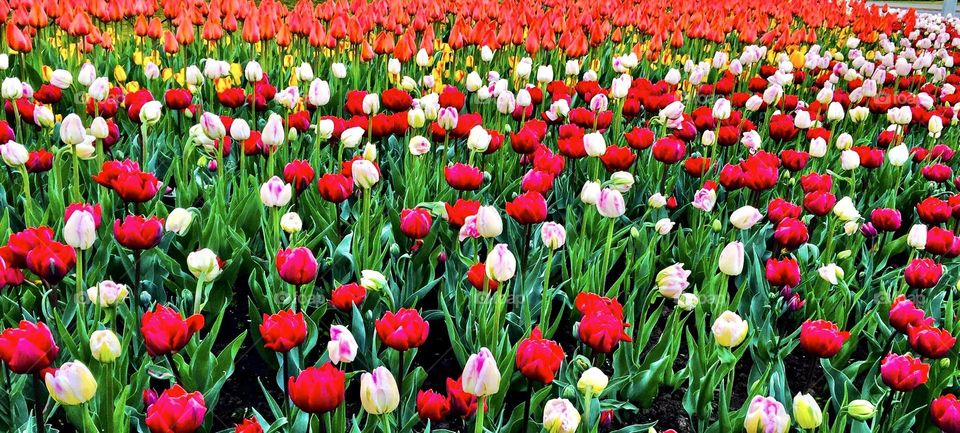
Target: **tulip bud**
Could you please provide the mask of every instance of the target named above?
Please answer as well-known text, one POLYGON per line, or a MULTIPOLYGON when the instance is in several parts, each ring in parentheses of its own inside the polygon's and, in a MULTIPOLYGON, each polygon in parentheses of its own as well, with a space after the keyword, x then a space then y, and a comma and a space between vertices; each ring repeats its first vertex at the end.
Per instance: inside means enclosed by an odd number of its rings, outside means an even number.
POLYGON ((754 397, 749 406, 748 411, 744 420, 744 427, 747 433, 785 433, 789 430, 790 424, 790 418, 782 404, 773 398, 760 396, 759 395, 754 397))
POLYGON ((595 205, 599 198, 601 190, 601 185, 597 182, 588 181, 585 182, 580 194, 580 199, 584 204, 595 205))
POLYGON ((108 125, 106 121, 103 117, 97 117, 93 119, 87 132, 91 135, 97 139, 106 139, 109 135, 109 129, 108 125))
POLYGON ((691 311, 695 309, 699 304, 699 299, 696 294, 690 293, 682 293, 678 299, 678 307, 685 311, 691 311))
POLYGON ((834 263, 831 263, 826 265, 819 268, 818 271, 820 278, 832 285, 837 285, 840 279, 843 279, 845 273, 843 269, 834 263))
POLYGON ((888 150, 887 155, 889 161, 893 166, 898 167, 902 166, 910 159, 909 150, 906 145, 902 144, 902 143, 888 150))
POLYGON ((93 398, 97 390, 97 382, 90 370, 81 361, 71 361, 52 371, 46 373, 44 379, 48 392, 53 399, 64 406, 75 406, 85 403, 93 398))
MULTIPOLYGON (((665 207, 667 202, 666 197, 659 193, 655 193, 649 197, 648 202, 648 206, 654 209, 659 209, 665 207)), ((581 197, 582 199, 582 192, 581 197)))
POLYGON ((546 402, 543 412, 543 426, 545 430, 551 433, 572 433, 576 432, 581 420, 581 416, 574 406, 568 399, 558 398, 546 402))
POLYGON ((284 140, 284 129, 282 117, 272 112, 261 134, 261 139, 264 145, 268 146, 271 150, 271 152, 280 146, 284 140))
POLYGON ((380 174, 378 169, 372 162, 362 159, 354 162, 352 166, 352 172, 354 179, 355 185, 365 189, 370 189, 378 183, 380 179, 380 174))
POLYGON ((82 143, 85 139, 86 132, 81 119, 76 113, 69 114, 62 120, 59 131, 61 141, 68 146, 74 146, 82 143))
POLYGON ((431 148, 431 144, 427 138, 419 135, 410 138, 408 145, 408 149, 411 154, 415 156, 421 156, 429 152, 431 148))
POLYGON ((63 234, 64 239, 67 244, 75 249, 86 250, 93 246, 96 239, 96 225, 95 218, 92 212, 80 209, 72 212, 64 225, 63 234))
POLYGON ((375 93, 368 93, 363 97, 362 104, 362 109, 364 114, 370 115, 377 114, 380 108, 380 102, 379 95, 375 93))
POLYGON ((721 252, 719 259, 719 268, 722 273, 729 276, 737 276, 742 273, 744 264, 744 247, 742 243, 738 241, 734 241, 727 244, 721 252))
POLYGON ((77 77, 80 84, 88 88, 96 78, 96 71, 92 63, 86 61, 81 67, 77 77))
POLYGON ((532 103, 532 97, 527 89, 524 88, 519 90, 516 95, 516 104, 521 107, 529 107, 532 103))
POLYGON ((168 231, 175 232, 177 235, 182 236, 188 231, 193 219, 193 214, 185 208, 176 208, 166 217, 165 228, 168 231))
POLYGON ((913 248, 919 250, 924 250, 927 242, 927 227, 923 224, 917 224, 912 226, 907 237, 907 244, 913 248))
POLYGON ((843 150, 847 150, 851 148, 853 144, 853 139, 851 135, 845 132, 838 135, 835 145, 838 149, 843 150))
POLYGON ((565 244, 566 232, 563 225, 553 222, 546 222, 541 227, 541 240, 543 244, 552 250, 560 249, 565 244))
POLYGON ((380 291, 387 288, 387 281, 385 276, 380 272, 372 270, 361 270, 361 276, 360 285, 368 291, 380 291))
POLYGON ((187 256, 187 264, 188 268, 193 275, 198 278, 202 277, 205 282, 212 282, 221 272, 220 262, 216 254, 210 249, 205 248, 191 253, 187 256))
POLYGON ((323 80, 318 78, 313 80, 310 84, 307 95, 307 101, 312 105, 318 107, 326 106, 330 99, 330 93, 329 84, 323 80))
POLYGON ((302 229, 302 221, 299 215, 295 212, 288 212, 283 215, 280 220, 280 225, 284 232, 288 234, 294 234, 300 232, 302 229))
POLYGON ((105 308, 109 308, 126 299, 128 293, 128 289, 126 285, 116 283, 109 280, 104 280, 95 286, 88 289, 87 294, 88 299, 93 303, 105 308))
POLYGON ((369 161, 376 161, 378 153, 376 146, 372 143, 368 143, 364 147, 362 154, 361 154, 363 159, 369 161))
POLYGON ((846 407, 848 413, 853 418, 862 421, 868 420, 874 417, 876 410, 875 406, 869 401, 861 399, 850 401, 846 407))
POLYGON ((3 144, 0 144, 0 156, 6 164, 12 167, 19 167, 24 165, 29 159, 29 153, 23 145, 12 140, 10 140, 3 144))
POLYGON ((154 125, 160 120, 162 113, 162 103, 159 101, 149 101, 142 106, 139 115, 141 122, 146 125, 154 125))
POLYGON ((314 72, 311 65, 307 62, 303 62, 296 70, 296 74, 299 81, 304 82, 310 81, 314 79, 314 72))
POLYGON ((748 205, 746 205, 736 210, 731 214, 730 219, 731 224, 732 224, 739 229, 744 230, 752 228, 762 217, 758 209, 748 205))
POLYGON ((353 362, 358 352, 358 344, 352 334, 347 327, 340 325, 332 325, 330 331, 330 340, 327 346, 327 351, 330 361, 335 365, 343 362, 344 364, 353 362))
POLYGON ((607 218, 617 218, 621 216, 625 213, 625 202, 620 191, 610 188, 605 188, 600 191, 599 197, 597 198, 596 207, 599 214, 607 218))
POLYGON ((488 238, 488 239, 497 237, 502 233, 503 225, 501 217, 496 208, 492 206, 481 206, 476 213, 476 221, 477 229, 481 237, 488 238))
POLYGON ((748 334, 749 328, 749 324, 738 315, 731 311, 724 311, 715 321, 712 326, 712 332, 718 345, 726 347, 734 347, 742 343, 748 334))
POLYGON ((488 148, 492 138, 485 128, 480 125, 477 125, 472 128, 467 139, 467 146, 471 151, 478 152, 485 152, 488 148))
POLYGON ((52 128, 55 124, 55 117, 53 112, 48 106, 42 105, 37 105, 34 109, 34 123, 38 126, 46 128, 52 128))
POLYGON ((659 271, 656 277, 656 284, 661 295, 667 298, 673 299, 677 299, 680 295, 689 285, 688 278, 692 272, 684 269, 683 268, 683 263, 677 263, 659 271))
POLYGON ((408 123, 411 128, 420 128, 424 126, 426 119, 423 109, 419 108, 413 108, 407 112, 407 119, 408 123))
POLYGON ((583 140, 584 148, 588 156, 599 157, 603 155, 606 151, 606 143, 604 137, 598 132, 595 132, 584 135, 583 140))
POLYGON ((121 355, 122 351, 121 344, 116 334, 108 329, 95 331, 91 334, 89 343, 92 356, 98 361, 102 363, 112 363, 121 355))
POLYGON ((4 79, 0 85, 0 94, 5 99, 13 100, 18 99, 23 95, 23 84, 17 77, 9 77, 4 79))
POLYGON ((486 273, 487 277, 498 282, 502 282, 507 281, 515 275, 517 263, 515 257, 506 244, 497 244, 488 254, 486 260, 486 273))
POLYGON ((263 72, 262 68, 260 64, 254 60, 250 60, 246 65, 244 71, 244 76, 248 82, 252 83, 261 81, 263 78, 263 72))
POLYGON ((844 197, 835 203, 832 212, 842 221, 854 221, 860 218, 860 214, 853 203, 850 197, 844 197))
POLYGON ((470 356, 466 363, 461 377, 463 391, 477 397, 483 397, 496 394, 499 390, 501 378, 501 374, 497 366, 496 360, 488 348, 482 347, 478 353, 470 356))
POLYGON ((99 77, 92 82, 87 91, 90 97, 97 101, 102 101, 106 99, 109 93, 110 87, 109 80, 105 77, 99 77))
POLYGON ((73 78, 70 72, 62 69, 57 69, 52 72, 50 78, 50 84, 60 89, 64 90, 69 88, 72 84, 73 78))
POLYGON ((364 410, 373 415, 381 415, 392 412, 399 406, 400 396, 396 381, 393 375, 386 367, 381 366, 376 368, 371 372, 362 374, 361 379, 360 392, 361 402, 364 410))
POLYGON ((605 390, 609 382, 609 378, 603 371, 596 367, 591 367, 583 372, 577 383, 577 389, 585 395, 598 396, 605 390))
POLYGON ((655 223, 655 230, 661 235, 666 235, 672 230, 675 225, 675 223, 668 218, 662 218, 655 223))
MULTIPOLYGON (((292 187, 277 176, 274 176, 262 185, 260 191, 260 198, 262 203, 268 207, 279 207, 286 206, 292 197, 292 187)), ((354 167, 357 167, 355 162, 354 167)))

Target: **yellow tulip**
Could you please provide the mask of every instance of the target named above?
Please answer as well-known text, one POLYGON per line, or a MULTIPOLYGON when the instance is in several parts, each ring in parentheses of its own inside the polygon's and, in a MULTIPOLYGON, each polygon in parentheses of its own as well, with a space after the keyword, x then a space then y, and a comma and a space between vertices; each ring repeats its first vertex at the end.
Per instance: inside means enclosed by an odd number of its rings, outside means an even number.
POLYGON ((823 418, 822 411, 815 399, 809 394, 802 394, 798 393, 793 400, 793 413, 798 425, 802 428, 807 429, 816 429, 822 424, 823 418))
POLYGON ((73 406, 82 404, 93 398, 97 390, 97 383, 91 371, 80 361, 72 361, 64 364, 59 368, 45 375, 45 383, 51 397, 59 403, 66 406, 73 406))
POLYGON ((125 87, 127 93, 131 93, 135 92, 139 90, 141 86, 140 85, 137 81, 131 81, 126 84, 125 87))
POLYGON ((749 328, 749 324, 738 315, 731 311, 725 311, 717 318, 712 327, 712 331, 716 340, 717 344, 726 347, 734 347, 742 343, 748 334, 749 328))
POLYGON ((123 67, 119 65, 116 65, 113 72, 115 80, 118 82, 122 82, 126 81, 127 78, 127 74, 123 67))
POLYGON ((795 69, 800 69, 804 67, 805 63, 805 58, 803 53, 799 50, 792 53, 789 57, 792 64, 795 69))
POLYGON ((161 75, 163 80, 165 81, 170 79, 173 75, 173 70, 170 68, 164 68, 162 71, 161 75))
POLYGON ((143 65, 144 56, 142 52, 138 50, 133 53, 132 59, 133 57, 134 64, 139 65, 143 65))
POLYGON ((242 66, 238 63, 231 63, 230 68, 230 76, 234 81, 239 82, 243 74, 243 70, 242 66))
POLYGON ((42 75, 43 81, 48 82, 50 81, 52 74, 53 70, 48 66, 43 64, 42 69, 42 75))

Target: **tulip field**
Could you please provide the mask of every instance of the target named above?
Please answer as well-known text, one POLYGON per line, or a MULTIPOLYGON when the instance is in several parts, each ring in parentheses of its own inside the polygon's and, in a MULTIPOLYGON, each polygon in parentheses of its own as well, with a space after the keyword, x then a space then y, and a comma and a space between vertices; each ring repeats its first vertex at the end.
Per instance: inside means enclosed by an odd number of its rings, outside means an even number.
POLYGON ((481 0, 468 2, 429 0, 0 0, 0 94, 4 107, 0 130, 0 432, 165 433, 729 433, 960 433, 960 322, 960 155, 960 19, 853 0, 481 0))

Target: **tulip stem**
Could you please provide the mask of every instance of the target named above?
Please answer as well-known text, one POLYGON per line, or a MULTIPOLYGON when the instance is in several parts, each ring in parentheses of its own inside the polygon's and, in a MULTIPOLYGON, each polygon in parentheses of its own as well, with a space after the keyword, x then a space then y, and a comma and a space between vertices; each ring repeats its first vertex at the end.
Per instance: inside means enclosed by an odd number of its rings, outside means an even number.
POLYGON ((28 173, 24 166, 20 166, 19 169, 23 182, 23 186, 25 201, 24 217, 25 227, 32 227, 32 198, 28 173))
POLYGON ((286 359, 287 353, 281 352, 280 360, 282 375, 281 381, 280 385, 284 400, 285 413, 289 416, 291 408, 290 407, 290 398, 287 391, 287 387, 286 383, 288 378, 288 364, 286 359))
POLYGON ((195 288, 194 299, 194 306, 193 310, 194 314, 199 314, 201 310, 201 298, 206 272, 201 272, 197 279, 197 283, 195 288))
POLYGON ((484 411, 485 411, 486 403, 487 396, 481 396, 477 409, 475 421, 475 433, 482 433, 483 429, 484 411))
POLYGON ((73 199, 77 202, 82 202, 82 197, 80 191, 79 163, 79 158, 77 152, 77 145, 73 145, 72 148, 73 153, 72 162, 72 185, 73 199))
POLYGON ((528 380, 526 386, 526 395, 527 399, 525 407, 524 422, 524 427, 523 429, 524 433, 529 432, 530 416, 531 411, 531 407, 533 403, 533 392, 530 379, 528 380))
POLYGON ((34 413, 35 412, 36 433, 46 432, 46 428, 43 413, 43 404, 40 398, 40 379, 39 374, 33 374, 34 413))
POLYGON ((539 324, 542 327, 547 334, 547 338, 549 338, 549 320, 550 308, 552 305, 552 299, 550 296, 550 286, 549 286, 552 262, 553 258, 553 249, 548 249, 548 255, 545 267, 543 286, 543 293, 541 301, 541 315, 539 324))
POLYGON ((608 230, 607 238, 604 253, 603 266, 600 271, 606 274, 609 270, 609 264, 610 252, 612 244, 614 232, 615 224, 616 220, 611 218, 610 223, 608 230))

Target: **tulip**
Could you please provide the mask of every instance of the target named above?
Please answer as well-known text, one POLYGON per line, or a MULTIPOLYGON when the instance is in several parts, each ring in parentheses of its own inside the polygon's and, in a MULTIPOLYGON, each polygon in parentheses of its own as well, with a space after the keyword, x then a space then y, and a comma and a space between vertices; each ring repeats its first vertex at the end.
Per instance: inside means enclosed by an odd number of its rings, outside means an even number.
POLYGON ((929 364, 923 363, 920 359, 915 358, 908 354, 900 355, 890 353, 881 362, 880 371, 882 381, 891 388, 897 391, 906 392, 911 391, 927 382, 930 368, 929 364))
POLYGON ((927 241, 927 235, 928 231, 926 226, 922 224, 917 224, 912 226, 907 237, 907 244, 913 248, 920 250, 925 249, 927 241))
POLYGON ((358 344, 349 329, 341 325, 332 325, 330 331, 330 340, 327 345, 327 350, 328 356, 331 362, 336 365, 342 362, 346 364, 353 362, 356 357, 358 350, 358 344))
POLYGON ((487 277, 501 283, 509 280, 515 276, 517 262, 515 257, 506 244, 498 244, 487 254, 486 265, 486 273, 487 277))
POLYGON ((221 261, 212 250, 205 248, 191 253, 187 256, 187 265, 189 270, 196 278, 201 279, 206 282, 211 282, 221 273, 221 261))
POLYGON ((714 322, 711 329, 717 344, 730 348, 737 346, 745 340, 749 330, 749 324, 734 312, 728 310, 723 312, 714 322))
POLYGON ((147 406, 145 423, 152 433, 194 433, 202 427, 207 410, 203 395, 198 391, 189 393, 180 386, 175 384, 171 388, 166 390, 151 404, 147 406))
POLYGON ((287 391, 292 402, 303 411, 312 414, 322 414, 332 411, 341 405, 344 400, 345 390, 345 373, 338 369, 332 364, 328 362, 319 367, 308 367, 295 377, 290 377, 287 381, 287 391))
POLYGON ((760 214, 759 210, 751 206, 747 205, 737 209, 730 215, 730 223, 739 229, 744 230, 750 229, 752 227, 762 218, 762 214, 760 214))
POLYGON ((807 352, 822 358, 830 358, 836 355, 841 350, 844 343, 850 336, 849 332, 845 331, 840 331, 836 324, 823 320, 808 321, 801 324, 800 341, 800 346, 807 352))
POLYGON ((926 358, 937 359, 945 357, 956 343, 956 338, 951 335, 949 331, 931 326, 929 322, 925 322, 918 325, 908 327, 908 338, 911 348, 926 358))
POLYGON ((14 141, 10 140, 3 144, 0 144, 0 156, 7 165, 13 167, 20 167, 28 162, 30 155, 26 148, 22 145, 14 141))
POLYGON ((553 222, 546 222, 541 227, 541 240, 545 246, 552 250, 556 250, 560 248, 565 244, 566 236, 566 231, 563 225, 553 222))
POLYGON ((108 329, 95 331, 91 334, 89 343, 92 356, 101 363, 112 363, 122 354, 121 342, 115 333, 108 329))
POLYGON ((386 367, 381 366, 367 373, 363 373, 361 377, 360 394, 361 404, 365 411, 372 415, 381 415, 393 412, 398 406, 400 401, 400 397, 397 383, 393 375, 386 367))
POLYGON ((375 186, 380 179, 379 169, 371 162, 366 160, 356 160, 351 167, 355 185, 368 190, 375 186))
POLYGON ((599 132, 595 132, 584 135, 583 140, 584 148, 588 156, 597 157, 603 156, 607 149, 607 146, 604 138, 599 132))
POLYGON ((568 399, 558 398, 547 401, 544 407, 543 414, 543 426, 546 431, 550 433, 572 433, 576 432, 581 420, 581 416, 574 406, 568 399))
POLYGON ((261 186, 260 191, 260 198, 262 203, 268 207, 282 207, 287 205, 292 197, 292 190, 290 185, 286 183, 278 176, 274 176, 261 186))
POLYGON ((601 191, 600 183, 591 181, 588 181, 584 183, 579 196, 581 201, 585 204, 592 205, 596 205, 599 199, 601 191))
POLYGON ((423 208, 415 208, 413 209, 402 209, 400 216, 400 230, 406 236, 412 239, 416 240, 425 238, 429 234, 432 223, 432 217, 429 211, 423 208))
POLYGON ((103 308, 109 308, 115 306, 124 300, 128 295, 128 289, 126 285, 116 283, 110 280, 105 280, 92 287, 87 290, 87 297, 89 301, 103 308))
POLYGON ((609 218, 617 218, 621 216, 625 213, 625 203, 622 194, 617 190, 610 188, 605 188, 601 190, 596 203, 596 207, 600 215, 609 218))
POLYGON ((376 320, 375 327, 379 338, 386 346, 399 351, 404 351, 418 347, 425 343, 428 336, 430 327, 428 322, 421 317, 418 311, 413 309, 401 308, 395 313, 387 311, 381 319, 376 320))
POLYGON ((416 405, 417 413, 422 420, 429 420, 435 422, 439 422, 444 420, 450 412, 451 408, 449 399, 445 396, 432 390, 425 391, 421 390, 417 393, 416 405))
POLYGON ((210 112, 205 112, 201 115, 200 124, 202 127, 204 134, 211 139, 216 140, 223 139, 226 135, 226 129, 220 117, 210 112))
POLYGON ((934 424, 944 432, 949 433, 953 433, 960 432, 960 401, 952 394, 947 394, 934 399, 930 404, 930 414, 934 424))
POLYGON ((140 330, 144 340, 147 352, 151 356, 155 357, 175 353, 182 349, 192 337, 196 333, 205 326, 203 315, 195 314, 186 319, 178 312, 168 307, 157 304, 154 310, 145 312, 142 317, 140 330))
POLYGON ((484 397, 498 393, 501 379, 501 374, 497 366, 496 361, 489 349, 483 346, 478 353, 471 355, 467 361, 461 378, 464 391, 472 395, 479 397, 484 397))
POLYGON ((499 236, 503 230, 503 224, 500 215, 495 207, 491 206, 481 206, 476 213, 476 217, 477 229, 482 237, 490 239, 499 236))
POLYGON ((751 401, 744 422, 744 427, 748 433, 786 433, 789 429, 791 421, 783 405, 772 397, 755 396, 751 401))
POLYGON ((175 233, 180 236, 185 235, 193 220, 193 213, 186 209, 182 208, 175 208, 167 217, 165 225, 165 229, 175 233))
POLYGON ((329 84, 325 81, 319 78, 316 78, 311 81, 307 95, 307 102, 316 107, 321 107, 326 105, 330 99, 330 91, 329 84))
POLYGON ((139 118, 140 122, 146 125, 151 125, 155 124, 160 120, 162 112, 162 103, 158 101, 150 101, 143 104, 139 112, 139 118))
POLYGON ((258 422, 255 418, 248 418, 241 423, 236 425, 234 429, 234 433, 263 433, 264 431, 262 426, 258 422))
POLYGON ((75 406, 85 403, 95 396, 97 389, 97 382, 90 370, 81 361, 72 361, 64 364, 51 372, 47 372, 44 377, 47 389, 51 397, 60 404, 67 406, 75 406))
POLYGON ((261 139, 263 143, 271 152, 283 144, 285 132, 282 119, 279 115, 275 114, 271 114, 261 133, 261 139))
POLYGON ((595 367, 591 367, 583 372, 577 382, 577 389, 586 396, 591 396, 595 397, 600 395, 605 389, 609 382, 608 376, 601 370, 595 367))
POLYGON ((876 413, 876 408, 871 402, 861 399, 850 401, 846 407, 846 409, 848 414, 853 418, 862 421, 870 420, 876 413))
POLYGON ((471 129, 467 138, 467 148, 474 152, 486 152, 489 147, 492 137, 480 124, 471 129))
POLYGON ((690 293, 684 293, 679 296, 678 301, 678 307, 685 311, 691 311, 695 309, 699 304, 699 299, 696 294, 690 293))
POLYGON ((656 283, 661 296, 672 299, 678 299, 680 295, 689 285, 688 278, 692 272, 683 269, 683 263, 677 263, 659 271, 656 277, 656 283))
POLYGON ((296 247, 279 250, 276 256, 275 261, 277 271, 282 280, 290 284, 297 286, 304 285, 314 281, 318 271, 318 263, 311 250, 305 247, 296 247))
POLYGON ((744 260, 744 248, 742 243, 738 241, 734 241, 727 244, 721 252, 719 259, 719 268, 722 273, 729 276, 737 276, 741 274, 743 270, 744 260))
POLYGON ((543 338, 539 327, 535 326, 529 337, 519 343, 516 354, 516 367, 524 377, 546 384, 552 383, 560 367, 565 355, 563 350, 557 342, 543 338))
POLYGON ((16 328, 9 328, 0 333, 0 358, 11 371, 18 374, 36 374, 49 367, 57 357, 59 350, 48 327, 43 322, 33 323, 22 320, 16 328))
POLYGON ((361 270, 361 278, 360 285, 366 289, 372 291, 381 291, 387 287, 387 282, 386 278, 382 273, 372 270, 361 270))
POLYGON ((836 202, 833 208, 833 213, 842 221, 854 221, 860 218, 860 214, 857 210, 850 197, 845 197, 836 202))
POLYGON ((262 321, 259 327, 259 331, 264 343, 264 347, 278 353, 286 353, 303 343, 307 335, 307 325, 302 312, 295 313, 291 310, 284 310, 272 315, 263 314, 262 321))
POLYGON ((96 240, 96 224, 94 216, 92 212, 85 210, 78 210, 71 213, 64 225, 63 234, 65 242, 72 247, 76 249, 85 250, 90 249, 96 240))
POLYGON ((796 419, 797 423, 801 428, 811 430, 818 428, 822 424, 823 418, 822 411, 815 399, 809 394, 798 394, 793 397, 793 412, 796 419))
POLYGON ((904 270, 904 279, 910 287, 921 289, 927 289, 935 287, 941 278, 943 273, 943 265, 929 258, 915 259, 908 264, 904 270))

